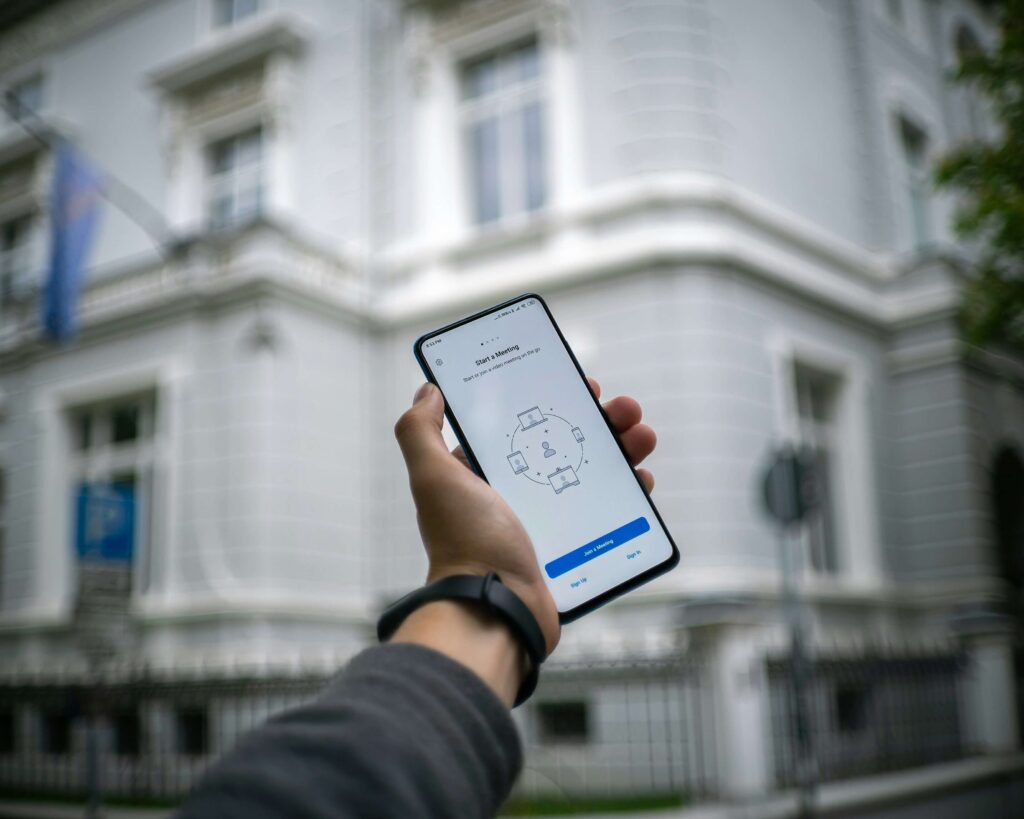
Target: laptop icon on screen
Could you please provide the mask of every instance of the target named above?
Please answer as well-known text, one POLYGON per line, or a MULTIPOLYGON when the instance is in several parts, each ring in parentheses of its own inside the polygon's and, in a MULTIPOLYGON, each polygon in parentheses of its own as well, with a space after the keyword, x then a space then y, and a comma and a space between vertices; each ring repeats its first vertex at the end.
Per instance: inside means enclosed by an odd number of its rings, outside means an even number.
POLYGON ((517 415, 521 426, 524 431, 538 425, 543 423, 546 419, 543 413, 535 406, 517 415))

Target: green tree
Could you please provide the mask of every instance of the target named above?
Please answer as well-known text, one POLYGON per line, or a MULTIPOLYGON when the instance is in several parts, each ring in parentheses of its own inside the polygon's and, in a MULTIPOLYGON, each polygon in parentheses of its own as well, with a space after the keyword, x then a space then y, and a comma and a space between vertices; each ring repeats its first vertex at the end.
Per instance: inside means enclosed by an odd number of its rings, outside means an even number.
POLYGON ((961 55, 961 62, 953 81, 969 86, 974 93, 984 94, 997 125, 997 136, 990 142, 973 141, 955 148, 940 161, 935 175, 938 187, 956 191, 960 195, 954 225, 961 238, 976 240, 982 248, 978 269, 967 288, 963 316, 967 340, 975 344, 1001 343, 1024 351, 1024 0, 1002 0, 988 4, 999 21, 1001 36, 996 48, 961 55))

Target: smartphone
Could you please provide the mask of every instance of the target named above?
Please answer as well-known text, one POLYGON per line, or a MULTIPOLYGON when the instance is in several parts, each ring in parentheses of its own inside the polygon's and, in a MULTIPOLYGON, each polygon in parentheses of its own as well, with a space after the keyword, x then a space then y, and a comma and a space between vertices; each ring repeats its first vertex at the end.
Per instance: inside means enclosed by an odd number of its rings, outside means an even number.
POLYGON ((534 544, 542 574, 555 600, 562 623, 572 621, 676 566, 680 553, 586 380, 584 374, 542 297, 528 293, 422 336, 414 344, 414 353, 428 380, 438 385, 445 399, 447 418, 475 471, 498 491, 520 518, 534 544))

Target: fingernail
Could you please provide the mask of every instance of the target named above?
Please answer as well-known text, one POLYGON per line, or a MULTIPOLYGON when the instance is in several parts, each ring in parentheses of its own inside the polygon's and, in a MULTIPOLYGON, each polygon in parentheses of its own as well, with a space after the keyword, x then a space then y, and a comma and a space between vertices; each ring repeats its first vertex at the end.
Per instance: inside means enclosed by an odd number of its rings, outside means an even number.
POLYGON ((427 381, 418 388, 414 396, 414 403, 417 403, 428 396, 434 388, 434 385, 427 381))

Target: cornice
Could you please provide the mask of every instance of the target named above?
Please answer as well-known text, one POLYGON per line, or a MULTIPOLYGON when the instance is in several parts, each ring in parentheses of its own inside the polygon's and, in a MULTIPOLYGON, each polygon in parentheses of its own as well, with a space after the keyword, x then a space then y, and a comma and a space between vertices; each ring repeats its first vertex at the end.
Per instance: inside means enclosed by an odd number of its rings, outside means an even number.
MULTIPOLYGON (((195 241, 187 258, 138 264, 111 275, 92 274, 81 304, 83 339, 101 333, 105 325, 125 327, 204 304, 216 304, 241 287, 261 282, 305 300, 318 298, 325 308, 378 327, 396 327, 492 302, 529 288, 553 290, 642 270, 665 270, 712 266, 737 270, 877 330, 886 331, 951 313, 959 304, 961 276, 955 265, 938 256, 902 274, 883 258, 826 234, 779 208, 721 180, 679 178, 644 181, 595 191, 582 206, 569 212, 545 213, 536 220, 446 245, 409 247, 380 255, 373 266, 382 274, 371 292, 362 275, 368 260, 313 246, 286 224, 265 220, 225 236, 210 234, 195 241), (557 241, 562 234, 573 234, 576 240, 567 246, 557 241)), ((0 358, 6 363, 39 353, 31 328, 0 327, 0 358)), ((918 360, 892 363, 920 366, 918 360)))
POLYGON ((265 58, 276 52, 298 54, 307 42, 300 23, 293 17, 283 14, 266 14, 258 17, 250 23, 238 26, 237 30, 216 38, 153 72, 149 78, 151 83, 166 94, 184 93, 248 63, 265 58))

